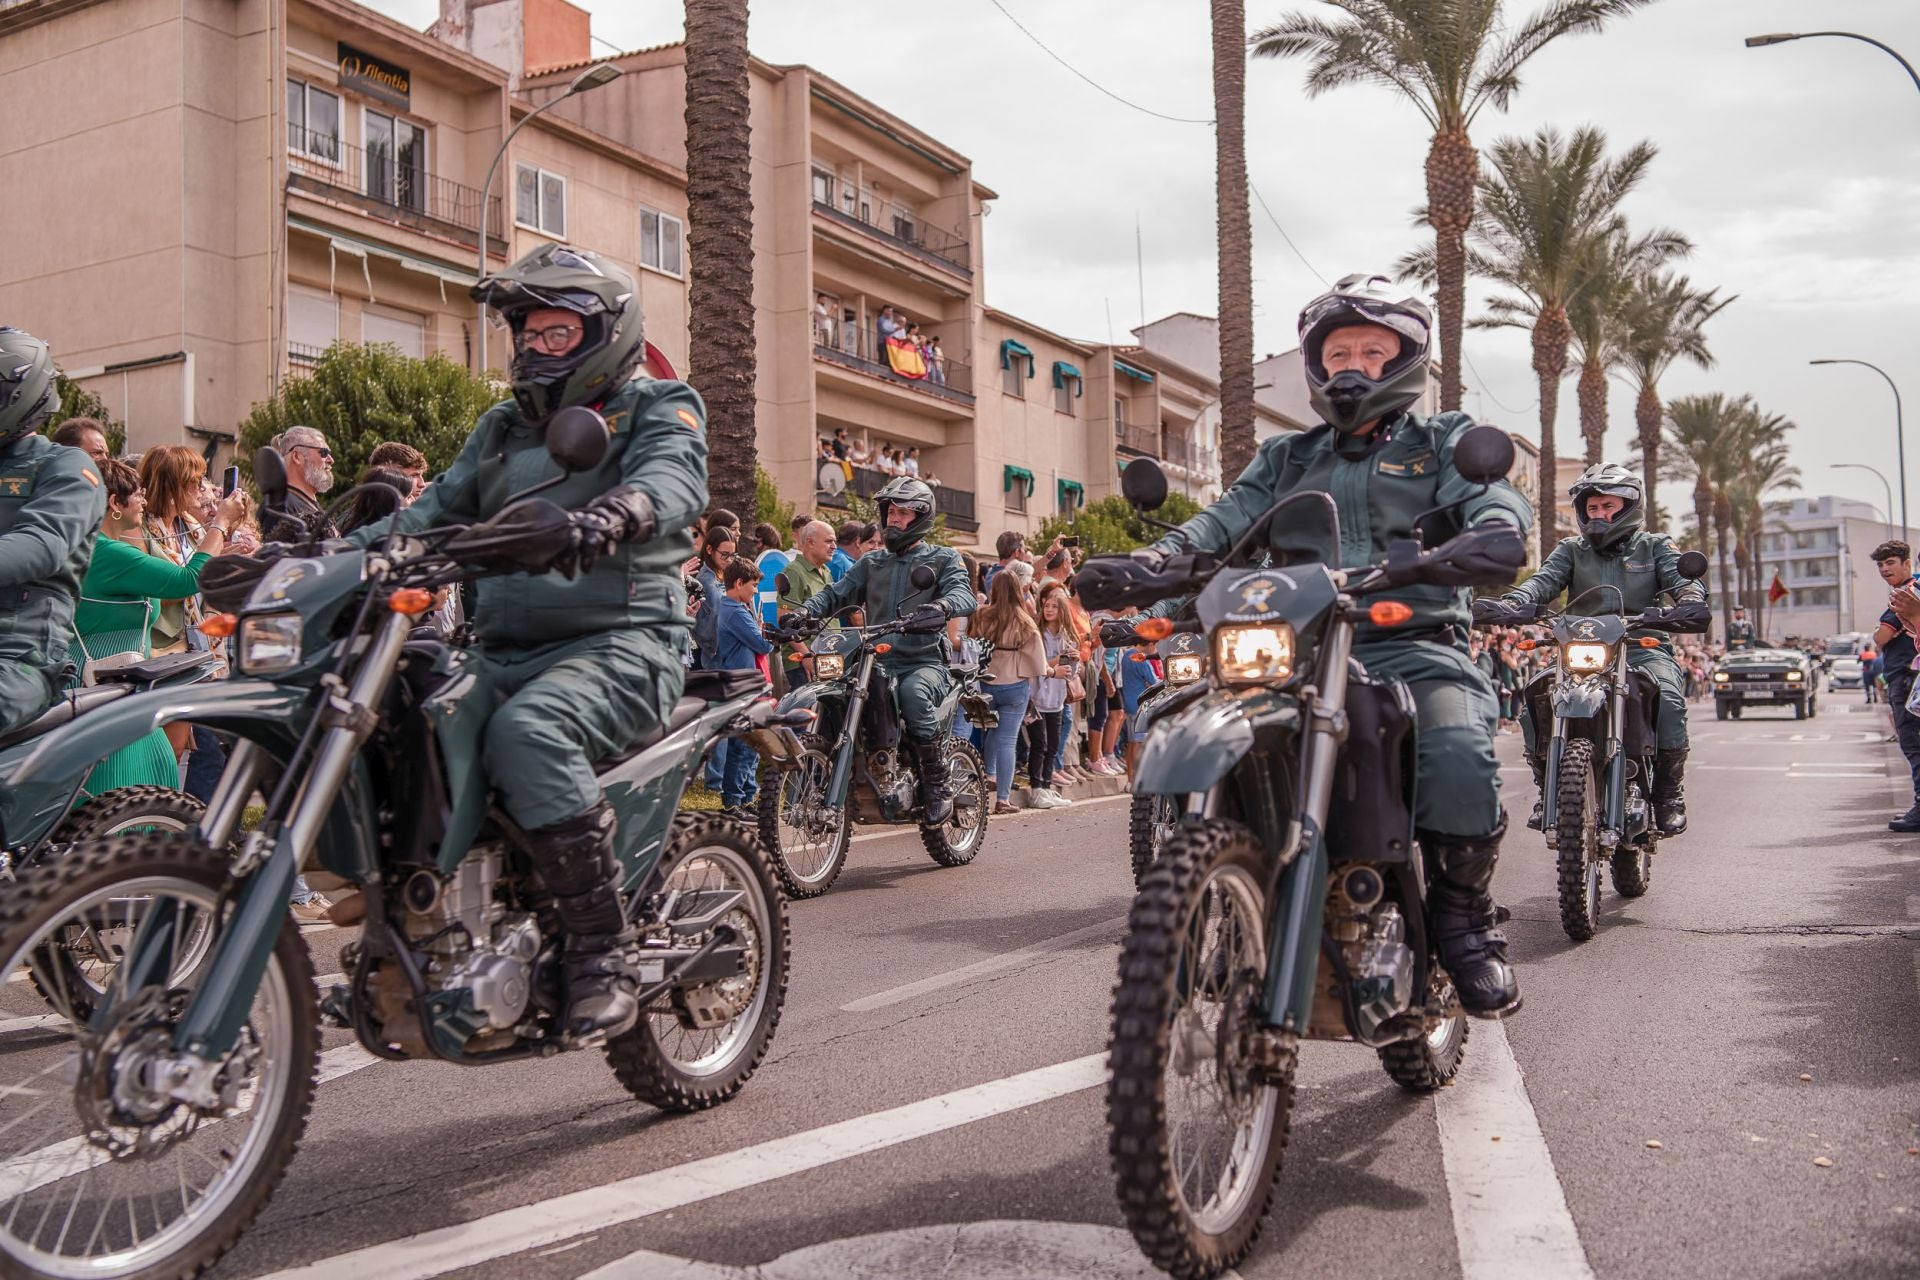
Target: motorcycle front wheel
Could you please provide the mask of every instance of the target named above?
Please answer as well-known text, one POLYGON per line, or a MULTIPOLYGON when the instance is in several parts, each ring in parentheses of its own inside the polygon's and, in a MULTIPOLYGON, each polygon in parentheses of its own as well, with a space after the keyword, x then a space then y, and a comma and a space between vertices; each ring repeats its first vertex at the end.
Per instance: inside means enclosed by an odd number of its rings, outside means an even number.
POLYGON ((1148 870, 1158 858, 1181 816, 1183 803, 1179 797, 1138 794, 1131 799, 1129 810, 1129 849, 1136 889, 1141 885, 1148 870))
POLYGON ((1112 1006, 1108 1115, 1110 1156, 1123 1217, 1143 1252, 1157 1266, 1183 1280, 1214 1276, 1243 1260, 1257 1239, 1278 1176, 1293 1103, 1292 1064, 1277 1079, 1256 1071, 1247 1053, 1267 968, 1267 856, 1251 833, 1237 824, 1218 821, 1183 825, 1175 831, 1133 900, 1112 1006))
POLYGON ((817 739, 809 738, 799 767, 776 774, 760 791, 759 830, 761 841, 788 896, 799 900, 824 895, 845 867, 851 838, 851 818, 848 806, 830 807, 826 800, 833 764, 817 739))
POLYGON ((1569 737, 1566 742, 1560 766, 1557 793, 1557 887, 1559 911, 1565 933, 1575 942, 1589 940, 1598 929, 1601 894, 1601 857, 1598 839, 1600 796, 1590 740, 1569 737))
POLYGON ((32 973, 57 1009, 44 1030, 54 1038, 13 1046, 0 1059, 0 1273, 66 1280, 167 1280, 198 1275, 223 1255, 269 1201, 294 1153, 311 1106, 319 1050, 315 988, 310 958, 291 919, 285 918, 233 1052, 210 1083, 217 1094, 203 1104, 175 1100, 159 1084, 174 1027, 206 969, 184 964, 181 949, 216 915, 228 880, 228 861, 184 833, 149 830, 75 846, 60 858, 24 872, 0 900, 0 975, 32 973), (76 994, 44 959, 72 930, 89 928, 116 904, 135 904, 126 925, 130 938, 169 942, 168 985, 128 991, 124 965, 109 976, 90 1021, 81 1021, 76 994))

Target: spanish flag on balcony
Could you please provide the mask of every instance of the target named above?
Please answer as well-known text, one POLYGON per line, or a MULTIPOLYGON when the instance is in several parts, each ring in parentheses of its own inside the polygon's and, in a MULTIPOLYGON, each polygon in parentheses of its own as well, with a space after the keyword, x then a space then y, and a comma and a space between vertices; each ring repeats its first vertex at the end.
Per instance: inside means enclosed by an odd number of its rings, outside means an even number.
POLYGON ((924 379, 927 374, 926 364, 918 348, 909 340, 900 336, 890 336, 886 341, 886 351, 889 367, 898 376, 911 379, 924 379))
POLYGON ((1790 594, 1782 579, 1777 569, 1767 592, 1767 600, 1770 605, 1776 605, 1790 594))

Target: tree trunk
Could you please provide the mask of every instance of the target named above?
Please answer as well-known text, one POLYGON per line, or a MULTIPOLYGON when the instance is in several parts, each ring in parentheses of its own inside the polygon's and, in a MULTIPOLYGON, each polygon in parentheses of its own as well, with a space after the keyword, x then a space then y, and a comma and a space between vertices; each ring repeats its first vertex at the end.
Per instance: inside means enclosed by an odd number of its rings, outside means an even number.
POLYGON ((1543 562, 1559 541, 1557 522, 1558 487, 1556 446, 1554 437, 1559 384, 1564 374, 1571 334, 1564 307, 1549 304, 1542 306, 1532 332, 1533 366, 1538 378, 1540 406, 1539 494, 1535 513, 1538 525, 1540 557, 1543 562))
POLYGON ((1254 353, 1250 215, 1244 139, 1246 38, 1243 0, 1211 0, 1214 101, 1215 108, 1220 396, 1220 447, 1223 485, 1231 485, 1253 460, 1256 444, 1254 421, 1254 353))
POLYGON ((1716 554, 1722 591, 1723 635, 1730 635, 1732 606, 1740 602, 1740 585, 1730 574, 1728 561, 1731 527, 1730 504, 1725 495, 1716 493, 1712 502, 1712 515, 1715 533, 1716 554))
MULTIPOLYGON (((1696 475, 1693 494, 1697 533, 1703 553, 1712 551, 1714 542, 1713 513, 1713 500, 1711 488, 1704 475, 1696 475)), ((1723 560, 1719 586, 1723 615, 1723 639, 1725 634, 1724 623, 1730 620, 1726 599, 1728 593, 1723 560)))
POLYGON ((754 470, 757 462, 752 217, 750 178, 750 98, 747 0, 685 0, 685 27, 688 231, 690 278, 689 382, 702 394, 708 411, 709 487, 711 501, 751 521, 755 506, 754 470))
MULTIPOLYGON (((1658 464, 1664 408, 1653 383, 1646 383, 1639 388, 1635 405, 1636 424, 1644 471, 1643 478, 1648 495, 1646 528, 1651 532, 1660 532, 1662 524, 1654 498, 1659 475, 1658 464)), ((1701 535, 1705 539, 1704 526, 1701 535)))
POLYGON ((1603 461, 1604 439, 1607 427, 1607 390, 1605 369, 1590 359, 1582 362, 1577 385, 1577 401, 1580 419, 1580 428, 1585 447, 1585 464, 1590 467, 1603 461))
MULTIPOLYGON (((1463 399, 1463 344, 1466 267, 1465 238, 1473 216, 1479 167, 1478 155, 1463 125, 1434 133, 1426 161, 1428 217, 1435 234, 1438 318, 1438 368, 1442 411, 1459 410, 1463 399)), ((1550 511, 1545 527, 1551 527, 1550 511)))

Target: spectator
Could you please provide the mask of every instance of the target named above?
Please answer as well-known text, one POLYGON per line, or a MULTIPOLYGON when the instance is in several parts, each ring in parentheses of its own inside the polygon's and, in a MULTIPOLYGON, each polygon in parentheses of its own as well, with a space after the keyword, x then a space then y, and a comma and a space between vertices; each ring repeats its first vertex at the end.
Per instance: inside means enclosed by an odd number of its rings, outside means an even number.
POLYGON ((921 475, 920 456, 920 448, 912 447, 907 450, 901 465, 903 474, 917 478, 921 475))
POLYGON ((996 646, 984 673, 982 687, 994 705, 998 717, 986 753, 986 770, 996 790, 995 815, 1018 812, 1010 800, 1016 765, 1016 744, 1033 690, 1033 680, 1049 670, 1039 629, 1024 604, 1017 580, 1009 573, 996 579, 985 604, 972 616, 969 633, 996 646))
POLYGON ((862 525, 861 555, 883 549, 884 544, 883 533, 880 526, 874 523, 866 523, 862 525))
POLYGON ((789 532, 793 545, 797 546, 799 534, 808 524, 813 522, 814 518, 810 513, 801 512, 792 517, 789 523, 789 532))
POLYGON ((847 460, 851 466, 858 468, 870 467, 874 461, 874 451, 870 443, 864 438, 852 442, 847 456, 847 460))
POLYGON ((66 419, 52 434, 53 442, 60 445, 81 449, 98 465, 103 465, 111 457, 104 424, 94 418, 78 416, 66 419))
POLYGON ((760 522, 755 526, 754 537, 759 550, 754 562, 761 575, 758 592, 759 611, 763 622, 770 625, 776 621, 778 593, 776 579, 792 557, 785 549, 783 536, 775 526, 767 522, 760 522))
POLYGON ((344 534, 386 518, 411 504, 418 491, 416 478, 398 469, 371 465, 359 476, 352 505, 341 528, 344 534))
POLYGON ((816 299, 814 344, 831 348, 834 344, 835 309, 827 295, 819 294, 816 299))
POLYGON ((413 489, 408 496, 409 503, 427 483, 428 462, 424 455, 412 446, 396 441, 388 441, 377 445, 370 455, 367 464, 368 469, 381 468, 401 472, 412 481, 413 489))
POLYGON ((1870 646, 1864 646, 1859 655, 1862 666, 1862 680, 1866 703, 1871 706, 1875 701, 1881 675, 1881 663, 1878 653, 1870 646))
POLYGON ((829 571, 834 582, 839 581, 864 552, 860 544, 864 535, 862 523, 848 520, 839 526, 835 536, 836 547, 829 561, 829 571))
POLYGON ((947 372, 940 337, 934 334, 928 343, 926 359, 929 379, 934 384, 945 385, 947 381, 947 372))
POLYGON ((1892 540, 1878 545, 1870 554, 1877 572, 1890 589, 1889 604, 1871 638, 1879 650, 1881 667, 1886 683, 1887 701, 1898 745, 1909 766, 1913 807, 1888 823, 1891 830, 1906 833, 1920 832, 1920 719, 1908 710, 1907 703, 1914 687, 1916 648, 1911 622, 1920 623, 1920 600, 1915 599, 1912 548, 1904 541, 1892 540))
POLYGON ((885 361, 886 341, 901 331, 904 323, 897 315, 892 305, 883 305, 876 318, 876 340, 874 348, 868 358, 878 361, 885 361))
MULTIPOLYGON (((753 607, 760 580, 759 570, 749 561, 736 557, 724 565, 716 635, 716 665, 719 670, 762 670, 760 660, 771 652, 771 644, 765 638, 753 607)), ((722 774, 721 795, 724 815, 736 819, 751 820, 757 755, 741 738, 722 738, 713 754, 720 758, 722 774)))
MULTIPOLYGON (((832 560, 838 554, 833 528, 821 520, 808 522, 800 531, 796 540, 796 554, 788 561, 783 574, 786 584, 777 601, 777 612, 791 612, 838 578, 831 571, 832 560)), ((797 684, 810 677, 802 657, 806 647, 796 644, 793 651, 784 658, 784 668, 790 684, 797 684)))
POLYGON ((721 577, 727 565, 736 557, 737 541, 733 529, 709 516, 695 577, 700 590, 701 605, 694 619, 693 635, 698 667, 717 670, 717 628, 724 591, 721 577))
POLYGON ((846 427, 835 427, 832 438, 831 445, 834 457, 845 461, 849 456, 851 447, 846 427))
POLYGON ((732 540, 737 543, 740 539, 741 522, 738 515, 729 510, 715 507, 709 511, 703 525, 711 533, 718 528, 723 527, 732 531, 732 540))
MULTIPOLYGON (((333 456, 323 433, 309 426, 292 426, 271 441, 286 465, 286 488, 264 493, 260 520, 266 540, 280 542, 304 542, 311 538, 336 538, 340 532, 326 517, 318 498, 333 487, 333 456)), ((147 484, 150 508, 156 496, 153 485, 147 484)))
POLYGON ((1053 788, 1055 764, 1061 743, 1062 720, 1067 708, 1068 681, 1076 674, 1078 664, 1077 641, 1073 633, 1065 588, 1050 584, 1040 596, 1038 615, 1046 671, 1034 680, 1030 704, 1037 715, 1028 761, 1032 806, 1038 808, 1066 807, 1073 802, 1053 788))
POLYGON ((1027 558, 1024 535, 1014 531, 1006 531, 997 536, 995 547, 999 563, 988 567, 981 586, 982 595, 990 589, 993 578, 1016 561, 1027 558))

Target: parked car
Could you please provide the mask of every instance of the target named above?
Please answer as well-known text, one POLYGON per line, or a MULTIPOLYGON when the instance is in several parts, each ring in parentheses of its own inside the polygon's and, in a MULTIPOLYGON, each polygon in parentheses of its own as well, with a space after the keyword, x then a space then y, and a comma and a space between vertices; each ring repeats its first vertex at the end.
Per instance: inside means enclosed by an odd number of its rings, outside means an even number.
POLYGON ((1828 667, 1829 675, 1828 692, 1844 689, 1860 689, 1864 681, 1864 668, 1858 658, 1850 656, 1830 657, 1828 667))
POLYGON ((1740 718, 1744 709, 1755 705, 1792 706, 1796 720, 1817 714, 1817 667, 1807 655, 1797 650, 1761 648, 1728 654, 1712 676, 1716 719, 1740 718))

